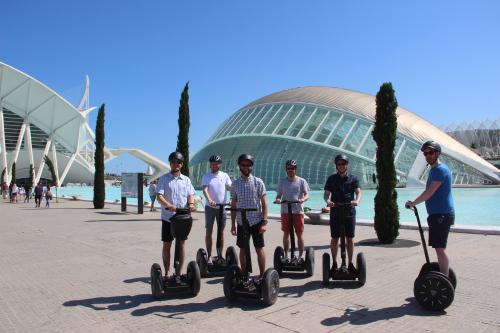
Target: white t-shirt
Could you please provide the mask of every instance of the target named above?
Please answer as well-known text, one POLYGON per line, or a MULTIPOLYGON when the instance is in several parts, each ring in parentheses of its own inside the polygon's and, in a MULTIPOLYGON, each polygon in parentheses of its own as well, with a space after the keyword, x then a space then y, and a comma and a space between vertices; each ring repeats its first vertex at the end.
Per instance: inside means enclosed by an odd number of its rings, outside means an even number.
POLYGON ((230 187, 232 183, 229 176, 224 172, 218 170, 217 175, 211 172, 207 172, 202 179, 202 183, 203 189, 206 185, 208 188, 208 192, 212 200, 213 200, 218 204, 222 204, 226 203, 226 197, 227 191, 226 186, 230 187))

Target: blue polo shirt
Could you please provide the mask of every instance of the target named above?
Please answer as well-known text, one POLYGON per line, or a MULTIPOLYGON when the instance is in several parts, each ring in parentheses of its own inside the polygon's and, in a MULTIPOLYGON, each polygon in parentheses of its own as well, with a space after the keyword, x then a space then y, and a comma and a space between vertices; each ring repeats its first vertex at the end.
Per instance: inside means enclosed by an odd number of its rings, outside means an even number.
POLYGON ((431 168, 427 181, 426 188, 428 188, 433 181, 437 181, 441 182, 441 184, 432 197, 425 201, 426 208, 429 215, 434 214, 454 214, 454 204, 452 195, 451 190, 452 181, 451 177, 451 173, 448 167, 444 163, 440 163, 435 167, 431 168))
MULTIPOLYGON (((190 180, 187 176, 180 174, 177 178, 170 172, 160 177, 155 193, 163 195, 168 202, 172 204, 177 208, 187 208, 187 200, 189 195, 195 195, 195 191, 190 180)), ((170 222, 170 218, 176 213, 169 210, 162 206, 161 219, 170 222)))

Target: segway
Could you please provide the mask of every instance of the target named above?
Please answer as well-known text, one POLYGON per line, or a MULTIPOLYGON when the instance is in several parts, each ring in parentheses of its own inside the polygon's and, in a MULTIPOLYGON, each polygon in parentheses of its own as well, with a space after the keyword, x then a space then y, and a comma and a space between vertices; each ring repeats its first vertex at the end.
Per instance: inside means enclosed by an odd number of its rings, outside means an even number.
POLYGON ((290 238, 290 258, 286 258, 284 248, 280 246, 276 247, 274 254, 274 268, 281 277, 282 271, 290 271, 301 272, 306 271, 308 277, 314 275, 314 250, 311 246, 306 248, 306 255, 304 260, 295 256, 295 238, 293 222, 292 205, 300 203, 299 201, 281 201, 281 204, 286 204, 288 211, 288 222, 290 238))
MULTIPOLYGON (((176 281, 175 275, 165 279, 162 273, 161 266, 155 262, 151 268, 151 289, 153 298, 159 299, 166 293, 170 291, 175 292, 189 292, 194 296, 198 295, 200 288, 200 280, 201 280, 199 267, 195 261, 191 261, 187 266, 187 274, 181 275, 180 278, 180 282, 176 281)), ((171 231, 175 241, 174 270, 176 270, 179 265, 179 258, 180 244, 176 238, 185 238, 190 232, 192 225, 192 218, 188 209, 181 209, 177 208, 174 216, 170 218, 171 224, 171 231)))
POLYGON ((333 209, 338 209, 338 213, 337 216, 340 217, 341 225, 340 246, 341 244, 341 259, 342 261, 341 266, 336 269, 334 267, 330 267, 330 256, 327 252, 323 254, 323 284, 327 287, 330 279, 335 280, 350 280, 354 281, 357 280, 359 285, 362 286, 366 283, 366 261, 363 253, 358 253, 356 259, 356 266, 354 270, 349 270, 346 264, 346 252, 345 219, 345 210, 351 206, 350 202, 343 203, 339 202, 335 202, 333 209))
POLYGON ((430 262, 429 255, 427 250, 426 243, 417 208, 415 207, 411 207, 415 214, 417 221, 422 244, 424 251, 426 262, 422 267, 414 283, 414 295, 419 304, 427 310, 438 311, 442 311, 452 304, 454 297, 457 281, 456 276, 453 270, 449 267, 449 277, 439 271, 439 264, 436 262, 430 262))
POLYGON ((217 256, 212 257, 212 262, 208 264, 208 257, 206 249, 200 248, 197 253, 196 261, 200 269, 201 277, 206 277, 210 274, 215 275, 220 273, 224 274, 229 267, 233 265, 238 265, 238 257, 235 249, 232 245, 226 249, 225 257, 222 256, 222 240, 221 242, 223 231, 222 226, 222 222, 224 210, 224 206, 228 205, 230 204, 216 204, 219 208, 219 219, 217 219, 217 235, 216 246, 217 256))
POLYGON ((263 277, 259 278, 251 278, 250 274, 252 271, 252 265, 250 247, 250 236, 249 223, 246 214, 247 211, 256 211, 257 209, 228 208, 227 210, 241 212, 243 232, 245 243, 245 253, 246 261, 245 272, 237 265, 230 266, 225 275, 223 284, 225 297, 230 301, 234 301, 241 297, 262 300, 266 305, 271 305, 276 302, 279 291, 279 274, 275 269, 269 268, 265 271, 263 277))

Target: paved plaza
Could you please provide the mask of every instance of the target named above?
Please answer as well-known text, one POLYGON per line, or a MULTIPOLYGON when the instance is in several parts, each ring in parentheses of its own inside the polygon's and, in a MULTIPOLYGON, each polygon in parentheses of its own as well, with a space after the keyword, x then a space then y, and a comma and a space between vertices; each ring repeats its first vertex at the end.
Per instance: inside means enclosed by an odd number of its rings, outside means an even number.
MULTIPOLYGON (((149 273, 152 262, 161 262, 160 222, 158 213, 121 213, 118 205, 107 205, 105 209, 94 210, 89 202, 60 200, 49 209, 34 208, 34 204, 11 204, 1 200, 0 208, 0 332, 227 332, 493 332, 500 332, 500 236, 459 233, 450 234, 449 251, 458 282, 454 303, 444 313, 431 313, 420 308, 413 296, 413 282, 425 259, 416 230, 401 230, 399 240, 391 246, 381 246, 373 241, 376 237, 373 227, 358 225, 355 252, 364 252, 367 260, 367 281, 364 287, 342 282, 325 289, 321 282, 321 256, 329 247, 329 227, 317 225, 305 225, 306 244, 315 248, 316 269, 313 277, 290 275, 280 278, 280 294, 275 305, 268 307, 250 299, 228 304, 224 296, 221 276, 203 279, 199 296, 192 298, 180 295, 170 296, 160 301, 153 300, 150 293, 149 273)), ((198 247, 204 247, 204 229, 203 214, 196 213, 187 247, 187 260, 194 260, 198 247)), ((271 221, 266 236, 267 267, 271 266, 274 249, 282 240, 279 222, 271 221)), ((227 244, 232 245, 236 242, 226 229, 227 244)), ((258 266, 253 251, 254 267, 258 266)))

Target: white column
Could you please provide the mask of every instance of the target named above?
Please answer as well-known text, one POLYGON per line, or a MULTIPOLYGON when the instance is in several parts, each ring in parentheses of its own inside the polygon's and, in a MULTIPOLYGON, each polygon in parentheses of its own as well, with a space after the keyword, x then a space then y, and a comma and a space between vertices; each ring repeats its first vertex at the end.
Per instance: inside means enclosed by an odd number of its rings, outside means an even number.
MULTIPOLYGON (((1 157, 0 162, 1 160, 0 169, 0 174, 5 168, 5 179, 8 183, 9 179, 9 171, 7 165, 7 154, 5 140, 4 118, 3 107, 3 101, 0 97, 0 141, 1 157)), ((3 178, 1 181, 3 182, 3 178)))
POLYGON ((55 142, 53 142, 52 147, 52 160, 54 167, 57 179, 57 187, 60 187, 59 174, 58 169, 58 165, 56 147, 55 142))
POLYGON ((23 139, 26 128, 26 124, 24 121, 23 123, 20 130, 16 146, 12 160, 12 163, 17 163, 17 161, 20 149, 23 139))
POLYGON ((52 137, 49 137, 40 160, 35 179, 35 181, 36 185, 39 181, 41 177, 45 163, 44 156, 48 154, 49 149, 52 142, 52 137))
POLYGON ((26 134, 25 141, 25 142, 26 147, 27 145, 30 164, 34 165, 33 149, 32 146, 31 133, 30 129, 29 122, 26 123, 26 127, 25 136, 26 134))
POLYGON ((77 152, 76 152, 74 153, 73 153, 68 162, 61 176, 59 183, 62 184, 64 181, 67 174, 75 159, 77 155, 77 152))

